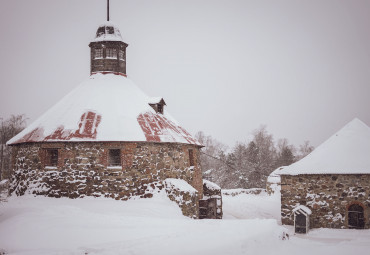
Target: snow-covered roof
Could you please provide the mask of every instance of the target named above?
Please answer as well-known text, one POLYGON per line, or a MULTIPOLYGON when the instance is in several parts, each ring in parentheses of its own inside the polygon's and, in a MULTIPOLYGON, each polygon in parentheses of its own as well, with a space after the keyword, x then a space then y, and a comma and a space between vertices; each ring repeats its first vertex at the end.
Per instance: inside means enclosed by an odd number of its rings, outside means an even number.
POLYGON ((311 215, 312 213, 312 211, 307 207, 303 205, 300 205, 296 207, 292 210, 294 214, 295 213, 299 213, 298 214, 302 213, 306 215, 311 215))
POLYGON ((106 21, 100 25, 98 29, 95 37, 92 42, 107 41, 123 41, 120 31, 116 25, 112 22, 110 21, 106 21))
POLYGON ((276 169, 268 176, 267 181, 269 183, 274 183, 279 184, 281 183, 281 179, 280 174, 285 167, 286 166, 281 166, 283 167, 279 167, 276 169))
POLYGON ((150 98, 143 93, 131 80, 124 76, 111 74, 102 74, 98 73, 93 75, 73 90, 49 110, 20 133, 7 142, 8 145, 31 142, 79 141, 108 141, 163 142, 192 144, 201 146, 201 144, 184 129, 165 111, 161 114, 155 112, 149 104, 150 98))
POLYGON ((221 189, 217 184, 204 179, 203 180, 203 185, 207 185, 205 186, 210 190, 221 190, 221 189))
POLYGON ((283 169, 280 173, 280 175, 319 174, 370 174, 370 128, 358 119, 354 119, 303 159, 283 169))

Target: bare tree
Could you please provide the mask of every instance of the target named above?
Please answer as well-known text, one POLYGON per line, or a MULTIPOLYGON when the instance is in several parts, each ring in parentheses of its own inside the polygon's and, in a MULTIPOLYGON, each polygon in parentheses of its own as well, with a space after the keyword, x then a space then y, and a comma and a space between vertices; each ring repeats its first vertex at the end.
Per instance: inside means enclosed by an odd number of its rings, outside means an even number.
POLYGON ((226 161, 225 156, 225 152, 227 148, 225 145, 208 135, 206 135, 200 130, 195 136, 199 142, 205 146, 201 151, 201 164, 204 178, 208 179, 211 181, 215 182, 220 185, 220 178, 225 173, 221 172, 222 164, 226 161))
POLYGON ((202 150, 201 159, 201 163, 203 171, 203 177, 218 184, 223 188, 264 188, 267 177, 272 171, 278 167, 292 164, 297 160, 311 152, 314 148, 307 141, 299 147, 298 154, 296 149, 286 138, 278 140, 275 145, 273 135, 267 132, 266 126, 262 126, 253 132, 253 138, 248 144, 237 142, 229 154, 226 151, 227 147, 210 136, 206 136, 203 132, 198 132, 196 136, 199 141, 205 146, 202 150))
POLYGON ((23 114, 21 115, 13 115, 9 118, 5 120, 1 117, 0 136, 0 143, 1 147, 0 154, 0 180, 4 178, 8 178, 10 171, 10 164, 11 152, 10 147, 6 146, 6 142, 24 129, 26 125, 26 118, 23 114))
POLYGON ((299 146, 299 154, 297 156, 297 160, 299 160, 303 158, 309 154, 314 150, 314 146, 310 145, 310 142, 306 140, 303 144, 299 146))

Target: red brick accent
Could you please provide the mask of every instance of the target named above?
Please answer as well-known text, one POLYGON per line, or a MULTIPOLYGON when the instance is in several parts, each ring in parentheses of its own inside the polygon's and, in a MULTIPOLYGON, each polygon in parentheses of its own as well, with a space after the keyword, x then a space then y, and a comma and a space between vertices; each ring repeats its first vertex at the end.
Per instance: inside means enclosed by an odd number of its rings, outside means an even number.
POLYGON ((92 75, 100 73, 105 75, 106 74, 111 74, 120 75, 126 77, 127 77, 127 75, 123 73, 115 72, 110 72, 104 71, 106 72, 94 72, 90 74, 92 75))

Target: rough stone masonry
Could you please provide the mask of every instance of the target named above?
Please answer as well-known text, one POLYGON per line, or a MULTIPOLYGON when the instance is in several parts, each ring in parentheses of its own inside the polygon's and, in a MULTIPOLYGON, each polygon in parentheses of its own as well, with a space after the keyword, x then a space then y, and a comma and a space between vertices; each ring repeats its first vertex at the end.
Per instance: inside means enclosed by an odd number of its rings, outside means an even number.
MULTIPOLYGON (((199 147, 194 145, 173 143, 129 142, 49 142, 47 143, 27 143, 13 146, 12 163, 14 169, 10 191, 22 196, 26 192, 38 195, 45 195, 51 197, 61 197, 78 198, 86 196, 109 197, 119 200, 126 200, 132 197, 152 197, 151 189, 163 189, 163 181, 168 178, 182 179, 198 190, 197 201, 203 195, 203 187, 199 157, 199 147), (120 149, 121 166, 108 166, 108 155, 109 149, 120 149), (58 160, 56 166, 47 166, 46 162, 47 152, 49 148, 58 149, 58 160), (193 151, 192 166, 190 165, 189 150, 193 151)), ((189 196, 195 209, 191 211, 188 207, 182 210, 189 214, 185 216, 197 217, 198 203, 194 203, 194 198, 189 196)))
POLYGON ((281 175, 281 215, 283 224, 294 225, 292 211, 297 205, 305 205, 313 211, 310 217, 310 226, 313 228, 348 228, 348 209, 351 205, 356 204, 360 205, 364 210, 364 228, 370 228, 370 174, 308 174, 304 175, 281 175))

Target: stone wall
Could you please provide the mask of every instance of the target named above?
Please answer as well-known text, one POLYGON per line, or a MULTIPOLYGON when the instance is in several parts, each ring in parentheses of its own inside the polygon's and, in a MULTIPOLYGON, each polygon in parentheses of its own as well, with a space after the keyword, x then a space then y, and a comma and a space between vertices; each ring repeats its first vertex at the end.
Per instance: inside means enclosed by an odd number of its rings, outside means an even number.
POLYGON ((176 202, 182 210, 183 215, 193 218, 198 219, 199 217, 199 196, 198 191, 191 186, 183 180, 169 178, 164 181, 165 190, 170 200, 176 202))
POLYGON ((283 224, 294 225, 292 211, 297 205, 305 205, 313 211, 310 217, 310 226, 313 228, 348 228, 348 207, 354 204, 359 204, 364 208, 365 228, 370 228, 370 175, 355 175, 345 174, 341 175, 335 174, 324 174, 320 175, 299 175, 295 176, 281 175, 281 215, 283 224))
POLYGON ((203 195, 200 163, 199 158, 199 150, 198 146, 169 143, 151 143, 145 142, 141 143, 121 142, 68 142, 64 143, 34 143, 17 145, 13 146, 12 162, 13 168, 11 191, 22 196, 25 192, 53 197, 65 197, 74 198, 87 196, 110 197, 119 200, 126 200, 132 196, 147 197, 153 196, 147 190, 157 188, 162 189, 162 181, 168 178, 175 178, 184 180, 195 188, 199 192, 199 196, 203 195), (114 167, 108 167, 108 149, 121 149, 121 160, 122 166, 114 167), (46 166, 46 152, 48 148, 58 149, 58 162, 56 167, 46 166), (194 155, 194 166, 190 166, 188 149, 193 149, 194 155))

